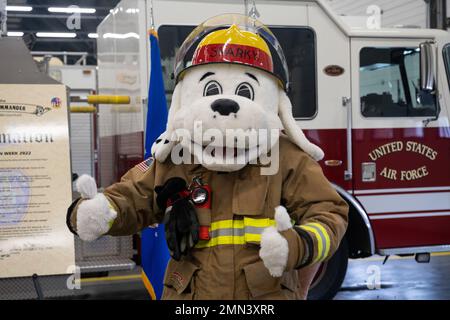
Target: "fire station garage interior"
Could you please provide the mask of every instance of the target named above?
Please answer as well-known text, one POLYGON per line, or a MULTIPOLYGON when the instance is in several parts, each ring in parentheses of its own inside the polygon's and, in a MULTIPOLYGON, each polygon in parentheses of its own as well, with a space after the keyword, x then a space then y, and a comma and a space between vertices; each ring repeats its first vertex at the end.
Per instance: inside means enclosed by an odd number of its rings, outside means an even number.
POLYGON ((244 300, 248 299, 333 300, 450 300, 450 26, 450 0, 145 0, 0 0, 0 300, 148 300, 181 299, 244 300))

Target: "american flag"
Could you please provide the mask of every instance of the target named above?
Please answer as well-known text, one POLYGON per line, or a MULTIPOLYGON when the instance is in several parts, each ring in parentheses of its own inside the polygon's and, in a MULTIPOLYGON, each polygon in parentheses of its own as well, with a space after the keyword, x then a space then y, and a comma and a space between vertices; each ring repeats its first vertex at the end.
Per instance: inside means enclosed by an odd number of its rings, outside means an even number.
POLYGON ((151 164, 153 160, 153 158, 148 158, 148 159, 138 164, 137 167, 140 171, 145 172, 149 169, 151 164))

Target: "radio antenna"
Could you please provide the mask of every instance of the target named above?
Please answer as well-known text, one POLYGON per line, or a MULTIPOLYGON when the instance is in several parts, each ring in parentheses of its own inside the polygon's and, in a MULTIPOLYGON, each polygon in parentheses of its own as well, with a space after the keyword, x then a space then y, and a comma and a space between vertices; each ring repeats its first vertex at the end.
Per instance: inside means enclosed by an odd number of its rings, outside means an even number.
POLYGON ((260 14, 257 9, 256 5, 256 1, 254 0, 252 2, 252 6, 249 12, 248 13, 249 17, 255 20, 259 18, 260 16, 260 14))
POLYGON ((153 0, 151 0, 150 3, 151 6, 150 11, 150 25, 152 30, 156 29, 155 28, 154 10, 154 7, 153 0))

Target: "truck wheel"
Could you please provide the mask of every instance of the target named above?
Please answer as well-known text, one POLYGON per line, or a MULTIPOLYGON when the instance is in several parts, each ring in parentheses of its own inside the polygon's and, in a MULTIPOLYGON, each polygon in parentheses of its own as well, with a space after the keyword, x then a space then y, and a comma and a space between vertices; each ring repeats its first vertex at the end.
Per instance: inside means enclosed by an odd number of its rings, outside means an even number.
POLYGON ((348 245, 346 240, 344 237, 338 249, 332 258, 326 262, 322 263, 311 285, 308 295, 308 300, 332 300, 339 290, 342 284, 346 274, 348 262, 348 245))

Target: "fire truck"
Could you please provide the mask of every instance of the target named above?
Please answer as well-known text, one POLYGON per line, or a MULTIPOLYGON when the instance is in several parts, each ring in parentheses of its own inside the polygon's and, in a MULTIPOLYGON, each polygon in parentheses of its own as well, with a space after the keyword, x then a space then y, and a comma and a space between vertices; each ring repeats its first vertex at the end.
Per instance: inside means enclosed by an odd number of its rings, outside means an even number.
MULTIPOLYGON (((290 94, 294 115, 310 140, 322 147, 326 158, 320 162, 325 174, 350 207, 349 227, 341 246, 333 258, 321 266, 310 293, 312 299, 332 298, 340 287, 345 276, 348 260, 378 255, 416 255, 417 261, 427 261, 431 252, 450 251, 450 90, 450 34, 442 30, 397 28, 385 29, 351 27, 322 0, 292 1, 270 1, 258 0, 257 7, 261 21, 270 27, 282 46, 289 66, 291 82, 290 94)), ((100 135, 99 180, 104 187, 117 180, 128 168, 142 160, 143 135, 149 72, 149 46, 147 31, 154 24, 158 32, 167 93, 169 103, 174 86, 171 76, 176 51, 193 28, 210 17, 228 12, 249 13, 242 0, 155 0, 151 1, 123 0, 98 28, 99 94, 125 94, 134 97, 137 106, 132 113, 120 112, 102 106, 99 119, 100 135)))

